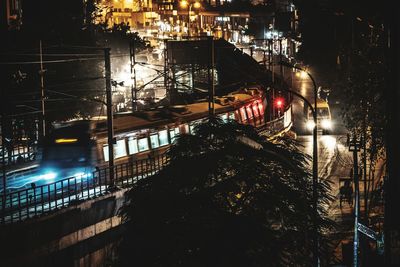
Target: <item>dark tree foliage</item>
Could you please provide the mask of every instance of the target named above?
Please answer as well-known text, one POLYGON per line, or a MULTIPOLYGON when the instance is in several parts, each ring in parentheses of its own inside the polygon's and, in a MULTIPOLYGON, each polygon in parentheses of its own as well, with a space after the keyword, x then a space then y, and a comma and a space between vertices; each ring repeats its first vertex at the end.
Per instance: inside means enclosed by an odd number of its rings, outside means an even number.
POLYGON ((342 109, 342 116, 347 127, 351 132, 355 131, 359 136, 365 135, 367 140, 368 156, 371 164, 382 154, 385 143, 385 136, 384 132, 386 127, 385 109, 386 103, 384 97, 387 90, 387 78, 389 73, 385 51, 388 39, 384 16, 385 1, 379 5, 374 1, 363 1, 359 0, 351 1, 342 0, 304 1, 294 1, 300 10, 300 30, 302 34, 303 42, 299 56, 306 62, 313 65, 316 75, 322 86, 330 87, 332 91, 330 96, 331 100, 340 102, 342 109))
MULTIPOLYGON (((299 152, 295 143, 283 139, 272 143, 259 136, 252 127, 238 124, 234 122, 224 123, 217 119, 212 119, 195 127, 195 135, 181 135, 169 152, 170 164, 157 174, 138 182, 126 195, 126 202, 121 211, 125 223, 126 231, 117 250, 116 266, 291 266, 311 266, 312 254, 312 185, 307 156, 299 152), (257 149, 255 143, 262 145, 262 149, 257 149)), ((331 198, 328 192, 330 185, 322 181, 318 187, 320 204, 319 208, 318 227, 321 237, 322 254, 327 243, 322 234, 332 226, 323 207, 331 198)))
POLYGON ((348 64, 342 75, 343 78, 337 87, 343 95, 349 96, 343 99, 342 110, 342 114, 348 129, 354 131, 360 136, 365 136, 367 143, 368 155, 371 165, 382 154, 385 143, 385 130, 387 126, 385 95, 387 89, 387 77, 388 69, 387 62, 385 58, 384 43, 382 42, 383 32, 379 28, 374 31, 365 32, 359 38, 363 41, 351 51, 342 50, 343 54, 347 52, 348 64))

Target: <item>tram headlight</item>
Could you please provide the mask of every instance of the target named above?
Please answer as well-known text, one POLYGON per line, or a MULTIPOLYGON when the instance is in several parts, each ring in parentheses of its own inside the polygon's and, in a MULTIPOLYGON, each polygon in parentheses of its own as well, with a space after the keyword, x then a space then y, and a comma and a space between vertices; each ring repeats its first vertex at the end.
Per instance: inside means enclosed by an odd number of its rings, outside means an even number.
POLYGON ((56 178, 57 177, 57 173, 53 171, 45 171, 44 173, 40 175, 40 178, 46 180, 52 180, 56 178))
POLYGON ((308 122, 307 120, 306 126, 308 130, 313 130, 315 126, 315 125, 314 121, 310 120, 308 122))
POLYGON ((322 119, 321 125, 323 129, 331 129, 332 125, 332 124, 331 120, 325 119, 323 121, 322 119))

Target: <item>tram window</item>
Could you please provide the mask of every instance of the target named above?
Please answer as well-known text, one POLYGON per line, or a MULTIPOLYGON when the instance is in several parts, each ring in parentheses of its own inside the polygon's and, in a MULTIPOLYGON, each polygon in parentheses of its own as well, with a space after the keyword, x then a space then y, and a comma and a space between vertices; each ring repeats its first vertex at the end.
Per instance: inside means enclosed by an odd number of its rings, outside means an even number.
POLYGON ((176 138, 176 134, 177 135, 180 133, 179 128, 180 127, 175 127, 175 128, 170 130, 169 132, 170 132, 171 143, 174 142, 175 138, 176 138))
POLYGON ((151 148, 158 148, 159 146, 159 142, 158 135, 156 134, 152 134, 154 135, 150 135, 151 148))
POLYGON ((171 143, 174 142, 175 138, 175 132, 173 129, 169 131, 171 140, 171 143))
POLYGON ((247 120, 246 115, 245 108, 243 107, 241 108, 240 109, 241 121, 243 122, 247 120))
POLYGON ((109 160, 108 149, 108 145, 104 145, 103 147, 103 151, 104 161, 108 162, 107 161, 109 160))
POLYGON ((114 146, 114 150, 115 158, 118 158, 126 156, 127 154, 126 148, 125 139, 120 139, 122 140, 118 140, 117 142, 114 146))
POLYGON ((135 138, 130 137, 128 140, 128 144, 129 154, 131 155, 133 154, 138 153, 138 148, 137 139, 135 138))
POLYGON ((251 108, 251 106, 247 106, 246 109, 248 117, 248 119, 252 119, 253 118, 253 114, 251 108))
POLYGON ((259 102, 258 106, 260 113, 260 115, 263 115, 264 113, 264 108, 262 104, 260 103, 259 102))
POLYGON ((183 127, 181 128, 185 130, 181 131, 187 134, 189 133, 189 125, 188 124, 184 124, 180 126, 183 127))
POLYGON ((255 104, 251 107, 253 108, 253 112, 255 117, 259 117, 258 107, 257 104, 255 104))
POLYGON ((190 124, 189 126, 190 134, 193 134, 194 133, 194 129, 196 125, 194 124, 190 124))
POLYGON ((159 132, 159 140, 160 146, 163 146, 168 144, 169 143, 168 140, 168 134, 167 130, 163 130, 159 132))
POLYGON ((222 120, 225 124, 228 120, 228 114, 224 113, 226 114, 222 114, 221 117, 222 120))
POLYGON ((149 146, 147 136, 146 138, 142 138, 138 140, 138 144, 139 152, 145 151, 149 149, 149 146))
POLYGON ((232 112, 230 112, 229 115, 229 119, 231 120, 235 120, 235 114, 232 112))
POLYGON ((241 122, 242 121, 239 114, 239 110, 236 110, 235 113, 235 119, 237 122, 241 122))

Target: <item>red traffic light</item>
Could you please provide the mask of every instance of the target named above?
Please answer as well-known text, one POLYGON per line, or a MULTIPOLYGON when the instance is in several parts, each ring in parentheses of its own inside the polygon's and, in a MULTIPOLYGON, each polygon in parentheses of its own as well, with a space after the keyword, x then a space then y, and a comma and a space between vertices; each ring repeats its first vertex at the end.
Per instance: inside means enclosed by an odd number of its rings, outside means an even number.
POLYGON ((284 99, 282 98, 276 98, 274 101, 276 107, 278 108, 282 108, 284 104, 284 99))

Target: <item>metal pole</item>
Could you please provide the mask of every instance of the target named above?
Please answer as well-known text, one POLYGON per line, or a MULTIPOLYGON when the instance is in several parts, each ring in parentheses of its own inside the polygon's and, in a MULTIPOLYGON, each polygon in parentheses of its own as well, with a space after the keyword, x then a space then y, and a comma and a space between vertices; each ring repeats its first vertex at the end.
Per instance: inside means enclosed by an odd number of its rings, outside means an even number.
POLYGON ((108 152, 109 160, 110 182, 110 187, 114 187, 114 155, 113 146, 115 142, 113 134, 113 118, 112 101, 111 78, 111 71, 110 52, 111 48, 104 48, 105 62, 106 89, 107 114, 107 120, 108 142, 108 152))
MULTIPOLYGON (((6 175, 5 156, 5 144, 6 140, 4 132, 5 126, 5 112, 6 114, 5 107, 5 103, 2 103, 1 108, 1 125, 2 145, 2 181, 3 185, 2 200, 2 215, 1 213, 2 219, 3 224, 5 220, 6 197, 7 179, 6 175)), ((4 88, 1 88, 1 98, 4 102, 5 97, 4 88)))
POLYGON ((313 266, 319 266, 319 239, 317 219, 318 217, 318 194, 317 190, 318 180, 318 146, 317 135, 318 131, 317 124, 318 119, 317 96, 318 96, 317 92, 318 90, 314 79, 310 73, 306 71, 307 74, 310 78, 313 84, 314 92, 314 108, 313 117, 315 125, 313 131, 313 184, 312 182, 313 188, 313 196, 314 214, 313 218, 314 224, 314 250, 313 248, 314 254, 314 262, 313 266))
MULTIPOLYGON (((312 82, 314 91, 314 106, 313 108, 306 99, 300 95, 292 91, 293 94, 301 98, 308 104, 312 111, 315 126, 313 130, 313 166, 312 171, 313 175, 312 180, 313 196, 313 207, 314 211, 313 216, 314 239, 313 246, 313 266, 320 266, 319 255, 319 238, 317 218, 318 218, 318 190, 317 192, 318 186, 318 144, 317 140, 318 136, 317 135, 318 131, 317 124, 318 118, 317 107, 318 89, 315 81, 312 75, 308 72, 299 67, 281 61, 280 63, 299 70, 305 71, 312 82)), ((284 91, 291 91, 283 88, 284 91)))
POLYGON ((190 16, 191 8, 192 4, 189 4, 188 11, 188 37, 190 37, 190 16))
MULTIPOLYGON (((317 128, 318 116, 317 107, 318 89, 316 83, 313 77, 309 72, 295 66, 291 65, 289 66, 302 71, 305 71, 312 82, 314 91, 314 102, 313 117, 315 125, 313 131, 313 185, 312 183, 313 189, 313 204, 314 212, 313 216, 314 228, 314 232, 313 257, 313 266, 319 266, 320 262, 319 261, 319 239, 317 219, 318 217, 318 193, 317 189, 318 183, 318 139, 317 141, 318 135, 318 126, 317 128)), ((281 60, 281 64, 288 64, 283 62, 281 60)))
POLYGON ((359 237, 358 233, 359 213, 359 186, 358 165, 358 150, 359 152, 358 141, 356 140, 355 133, 351 140, 347 140, 350 146, 349 150, 354 152, 353 153, 353 176, 355 187, 355 197, 354 195, 355 203, 355 207, 354 214, 355 212, 354 227, 354 231, 353 252, 353 266, 355 267, 359 267, 358 258, 359 237))
POLYGON ((42 136, 43 138, 46 134, 46 129, 45 110, 45 100, 44 81, 44 71, 43 66, 42 47, 42 43, 41 39, 39 43, 40 53, 40 72, 41 92, 41 103, 42 121, 42 136))
POLYGON ((364 115, 363 122, 363 136, 362 140, 363 152, 364 153, 363 158, 363 169, 364 189, 364 214, 365 218, 364 219, 366 224, 368 221, 368 195, 369 191, 367 187, 367 157, 366 138, 367 133, 366 128, 366 115, 364 115))
POLYGON ((215 115, 214 98, 215 93, 214 76, 214 56, 215 58, 214 51, 214 38, 212 37, 210 37, 211 44, 211 89, 209 93, 209 113, 210 117, 213 117, 215 115))
POLYGON ((137 103, 137 89, 136 72, 135 67, 136 63, 135 56, 135 41, 133 38, 130 43, 130 56, 131 78, 133 78, 133 84, 131 84, 131 88, 132 108, 132 112, 136 111, 138 110, 137 103))
MULTIPOLYGON (((283 61, 282 46, 282 40, 283 39, 279 38, 279 55, 281 63, 283 61)), ((284 76, 283 71, 283 66, 284 65, 280 64, 280 74, 282 78, 282 83, 283 81, 284 76)))

